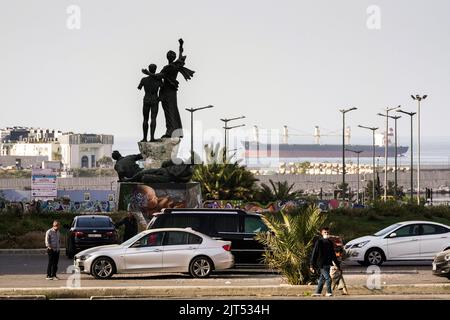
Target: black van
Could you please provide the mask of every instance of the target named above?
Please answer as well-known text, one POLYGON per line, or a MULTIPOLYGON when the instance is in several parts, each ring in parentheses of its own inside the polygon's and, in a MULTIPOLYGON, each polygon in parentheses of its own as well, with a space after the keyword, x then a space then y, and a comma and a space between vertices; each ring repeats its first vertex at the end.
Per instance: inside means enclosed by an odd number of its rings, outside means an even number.
POLYGON ((268 231, 267 226, 262 222, 261 215, 254 213, 248 213, 239 209, 164 209, 162 212, 154 214, 152 219, 148 225, 148 229, 165 228, 184 228, 189 227, 197 231, 207 235, 214 239, 228 241, 232 241, 231 250, 234 256, 236 264, 260 264, 264 247, 255 238, 255 233, 268 231))

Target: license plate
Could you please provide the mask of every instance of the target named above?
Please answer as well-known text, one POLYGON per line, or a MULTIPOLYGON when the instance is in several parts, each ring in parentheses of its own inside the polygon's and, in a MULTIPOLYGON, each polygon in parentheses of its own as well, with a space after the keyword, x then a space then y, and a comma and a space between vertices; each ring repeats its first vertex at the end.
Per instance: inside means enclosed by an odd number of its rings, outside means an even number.
POLYGON ((93 238, 100 238, 103 236, 100 234, 88 234, 88 237, 93 238))
POLYGON ((436 271, 436 263, 433 263, 432 266, 432 270, 435 271, 436 271))

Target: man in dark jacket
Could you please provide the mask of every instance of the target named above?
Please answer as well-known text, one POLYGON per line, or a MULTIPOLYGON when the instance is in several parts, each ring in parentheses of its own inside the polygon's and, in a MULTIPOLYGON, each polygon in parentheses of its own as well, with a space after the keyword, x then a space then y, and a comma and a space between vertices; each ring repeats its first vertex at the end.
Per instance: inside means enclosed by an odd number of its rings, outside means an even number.
POLYGON ((329 238, 329 228, 325 227, 320 229, 321 234, 321 238, 316 241, 311 257, 310 262, 310 271, 313 272, 317 269, 320 273, 317 289, 313 296, 320 296, 323 288, 324 282, 325 281, 327 288, 327 292, 326 296, 332 296, 331 280, 330 273, 330 269, 333 263, 340 269, 340 265, 335 253, 334 246, 332 242, 329 238))
POLYGON ((129 211, 127 217, 126 217, 119 222, 115 224, 116 229, 122 225, 126 226, 125 227, 123 241, 124 242, 129 239, 136 235, 138 231, 138 226, 137 221, 132 212, 129 211))

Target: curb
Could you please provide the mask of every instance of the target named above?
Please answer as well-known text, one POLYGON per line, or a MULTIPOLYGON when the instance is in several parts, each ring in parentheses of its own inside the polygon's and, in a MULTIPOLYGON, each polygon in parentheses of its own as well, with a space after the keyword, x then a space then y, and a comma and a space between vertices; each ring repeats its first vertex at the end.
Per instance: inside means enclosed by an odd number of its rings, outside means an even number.
MULTIPOLYGON (((97 299, 100 297, 141 297, 145 296, 149 297, 172 298, 170 297, 183 298, 216 297, 238 296, 247 297, 251 296, 260 297, 310 297, 316 286, 306 285, 280 285, 276 286, 181 286, 127 287, 87 287, 73 288, 69 287, 51 288, 0 288, 0 297, 44 296, 48 299, 67 298, 72 299, 76 298, 97 299)), ((417 284, 415 285, 388 285, 376 290, 371 290, 364 286, 348 286, 349 296, 350 300, 353 295, 393 295, 416 294, 450 294, 450 284, 417 284)))

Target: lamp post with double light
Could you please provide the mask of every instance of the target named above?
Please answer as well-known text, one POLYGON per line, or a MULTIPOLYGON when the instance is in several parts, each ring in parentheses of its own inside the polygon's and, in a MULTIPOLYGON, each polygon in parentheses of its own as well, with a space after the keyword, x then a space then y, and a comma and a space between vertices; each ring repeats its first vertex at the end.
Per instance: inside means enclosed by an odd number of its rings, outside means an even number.
POLYGON ((412 202, 413 198, 414 189, 413 176, 413 155, 414 157, 413 150, 413 116, 417 113, 415 112, 407 112, 402 110, 398 110, 396 111, 407 115, 410 116, 410 199, 412 202))
POLYGON ((420 121, 420 111, 421 101, 427 98, 427 95, 419 96, 421 95, 416 94, 415 96, 411 95, 412 99, 417 101, 418 103, 417 120, 418 134, 417 132, 418 138, 418 151, 417 149, 418 155, 417 176, 417 203, 419 206, 420 202, 420 181, 421 153, 421 142, 420 121))
POLYGON ((191 116, 191 151, 190 149, 191 157, 191 165, 194 165, 194 157, 193 138, 193 116, 194 112, 205 109, 211 108, 213 107, 212 105, 208 105, 208 106, 196 108, 186 108, 186 111, 190 112, 191 116))
POLYGON ((345 115, 346 113, 357 109, 355 106, 351 108, 346 109, 342 109, 338 110, 342 113, 343 128, 342 139, 342 163, 343 167, 342 174, 342 200, 345 201, 346 188, 345 181, 346 168, 345 167, 345 115))

